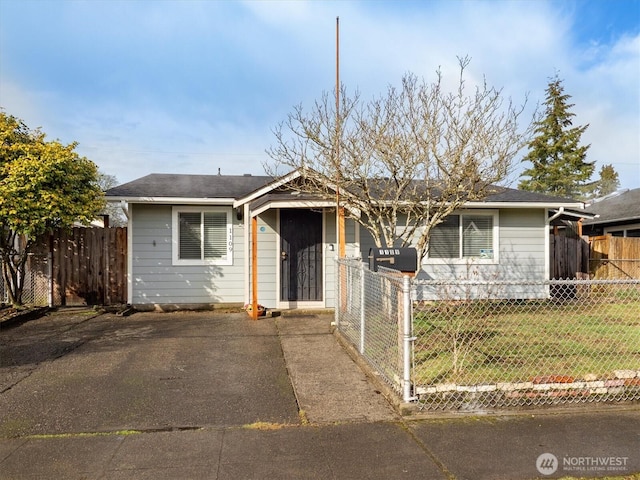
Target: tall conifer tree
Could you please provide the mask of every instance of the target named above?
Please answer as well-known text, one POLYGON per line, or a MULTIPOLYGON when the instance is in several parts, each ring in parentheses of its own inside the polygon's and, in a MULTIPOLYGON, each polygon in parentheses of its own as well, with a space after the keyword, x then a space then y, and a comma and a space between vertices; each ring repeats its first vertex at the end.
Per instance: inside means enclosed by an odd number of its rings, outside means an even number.
POLYGON ((522 177, 529 177, 520 182, 519 187, 525 190, 573 198, 585 197, 597 186, 589 181, 594 171, 594 162, 586 162, 586 155, 589 145, 580 146, 580 138, 589 125, 573 127, 572 118, 576 115, 569 110, 575 105, 568 103, 571 96, 565 93, 562 81, 556 76, 550 80, 546 90, 545 113, 535 124, 534 137, 529 144, 529 152, 522 162, 531 162, 532 166, 522 173, 522 177))
POLYGON ((612 164, 601 166, 600 175, 600 179, 598 183, 598 186, 595 192, 595 195, 601 197, 612 193, 616 191, 620 186, 619 175, 615 170, 612 164))

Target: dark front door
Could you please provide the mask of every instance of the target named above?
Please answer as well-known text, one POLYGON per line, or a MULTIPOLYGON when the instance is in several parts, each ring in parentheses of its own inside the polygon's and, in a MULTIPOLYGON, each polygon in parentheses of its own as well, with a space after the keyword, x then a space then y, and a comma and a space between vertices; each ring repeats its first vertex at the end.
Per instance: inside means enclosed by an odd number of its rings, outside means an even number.
POLYGON ((281 301, 322 301, 322 296, 323 260, 322 237, 322 213, 303 209, 281 209, 280 214, 281 258, 281 301))

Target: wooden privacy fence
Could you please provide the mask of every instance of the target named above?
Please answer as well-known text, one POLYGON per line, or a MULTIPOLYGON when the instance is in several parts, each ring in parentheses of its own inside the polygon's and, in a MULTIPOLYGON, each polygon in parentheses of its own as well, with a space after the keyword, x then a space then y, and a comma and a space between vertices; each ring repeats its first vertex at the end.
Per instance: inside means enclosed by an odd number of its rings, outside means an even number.
POLYGON ((119 227, 97 228, 74 227, 70 230, 58 230, 53 235, 43 238, 35 248, 31 268, 40 270, 38 277, 42 282, 46 282, 50 300, 53 306, 78 305, 82 304, 91 305, 109 305, 127 303, 127 229, 119 227))
POLYGON ((598 279, 640 279, 640 238, 626 237, 617 237, 609 235, 590 237, 591 250, 590 257, 590 266, 589 270, 593 278, 598 279))
POLYGON ((550 271, 551 279, 566 279, 587 278, 589 271, 589 243, 585 237, 572 238, 561 235, 550 234, 550 271))
POLYGON ((551 279, 582 279, 586 278, 603 279, 640 279, 640 238, 605 236, 572 238, 551 234, 550 239, 550 269, 551 279))

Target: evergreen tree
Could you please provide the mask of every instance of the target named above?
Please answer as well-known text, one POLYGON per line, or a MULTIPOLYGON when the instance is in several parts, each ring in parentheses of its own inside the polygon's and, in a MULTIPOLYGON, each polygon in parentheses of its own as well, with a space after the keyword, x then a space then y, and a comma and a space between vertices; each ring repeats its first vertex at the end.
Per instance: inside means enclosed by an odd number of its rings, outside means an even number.
POLYGON ((600 197, 607 195, 614 192, 619 188, 620 184, 618 172, 617 174, 612 164, 601 166, 600 175, 600 179, 598 183, 598 186, 595 192, 595 196, 600 197))
POLYGON ((589 145, 580 146, 580 138, 589 125, 573 127, 572 119, 575 115, 569 110, 575 105, 568 103, 571 96, 565 93, 562 81, 557 76, 551 79, 546 90, 545 113, 535 124, 534 136, 529 145, 529 152, 522 162, 531 162, 532 166, 524 171, 521 176, 530 177, 521 181, 518 187, 525 190, 573 198, 582 197, 593 191, 595 184, 589 182, 595 167, 594 163, 585 160, 589 145))

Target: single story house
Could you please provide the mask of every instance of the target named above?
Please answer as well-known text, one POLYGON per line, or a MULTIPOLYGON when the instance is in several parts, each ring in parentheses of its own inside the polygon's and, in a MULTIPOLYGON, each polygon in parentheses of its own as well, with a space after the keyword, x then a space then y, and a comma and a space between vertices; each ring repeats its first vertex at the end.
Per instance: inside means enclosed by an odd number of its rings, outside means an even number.
MULTIPOLYGON (((109 202, 121 202, 128 215, 128 303, 142 309, 246 304, 252 302, 252 271, 255 275, 258 301, 268 308, 332 308, 334 304, 338 245, 335 201, 316 198, 286 187, 300 175, 295 171, 282 177, 209 175, 152 174, 108 190, 106 195, 109 202)), ((544 281, 549 278, 549 221, 567 212, 584 208, 581 202, 496 186, 495 192, 480 202, 470 202, 433 230, 428 254, 422 262, 418 277, 442 279, 467 277, 471 266, 484 279, 544 281)), ((370 234, 351 218, 345 222, 346 256, 367 260, 370 248, 375 246, 370 234)))
POLYGON ((600 199, 589 201, 588 210, 598 216, 595 218, 584 220, 582 234, 590 236, 595 236, 611 234, 612 236, 627 237, 640 237, 640 188, 634 189, 627 189, 615 192, 600 199))

